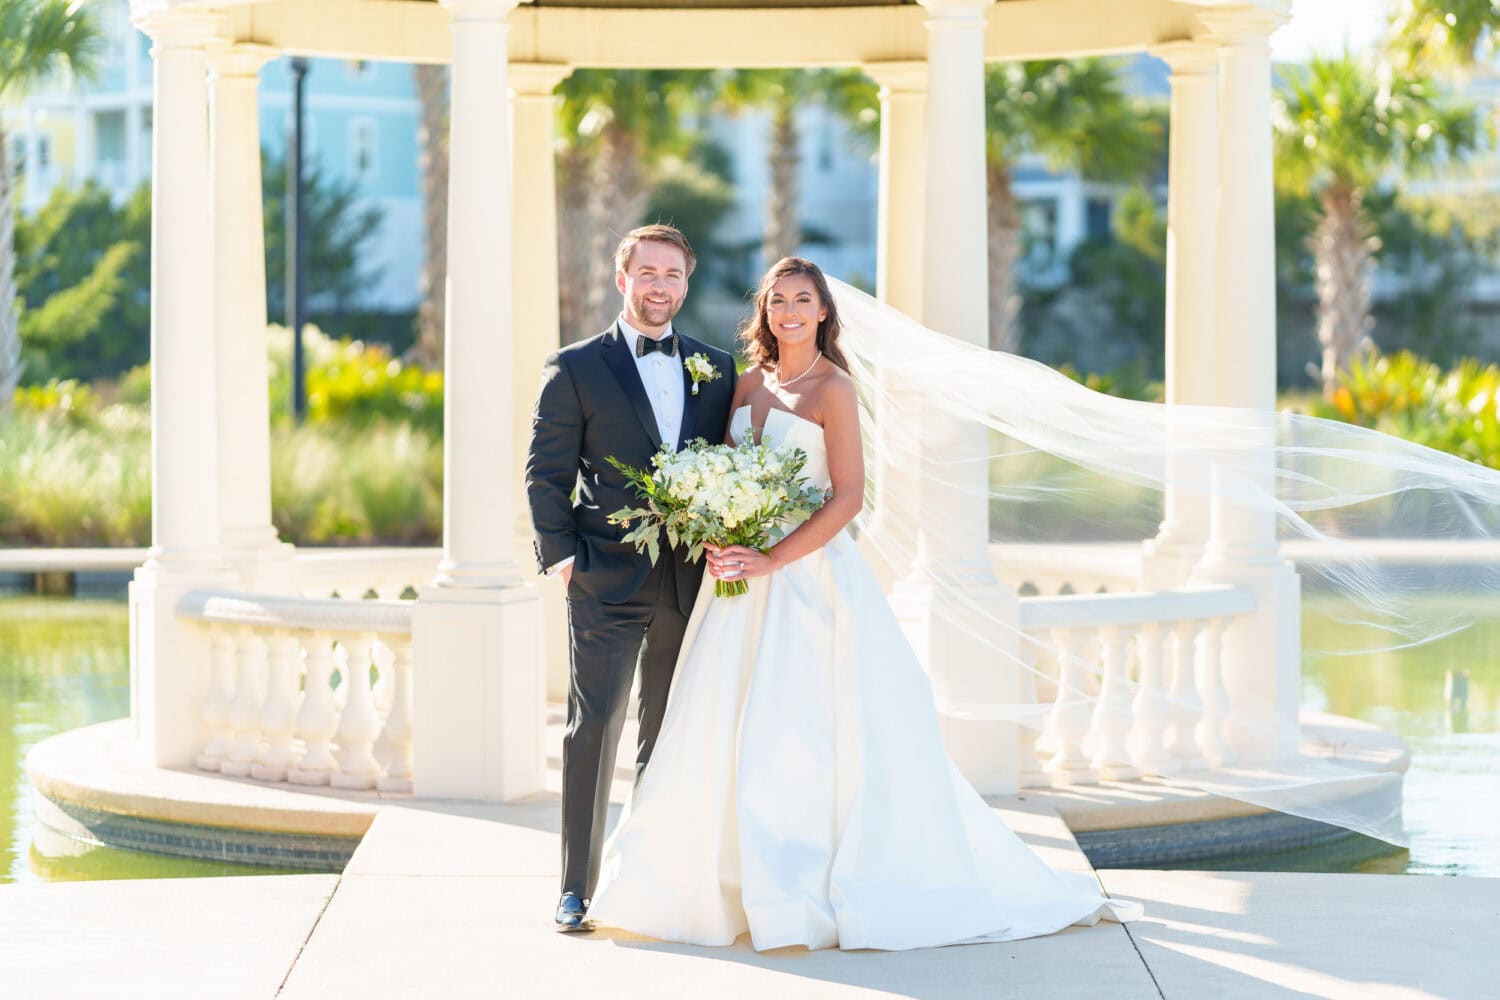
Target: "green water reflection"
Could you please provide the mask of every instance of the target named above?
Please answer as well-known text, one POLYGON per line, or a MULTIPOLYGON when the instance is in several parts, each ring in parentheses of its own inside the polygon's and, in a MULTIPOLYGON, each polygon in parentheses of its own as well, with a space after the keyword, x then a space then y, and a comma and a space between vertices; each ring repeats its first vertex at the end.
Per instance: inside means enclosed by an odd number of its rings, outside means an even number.
MULTIPOLYGON (((1405 813, 1412 842, 1410 853, 1363 860, 1322 857, 1268 859, 1267 864, 1289 869, 1438 872, 1500 876, 1500 608, 1484 611, 1476 627, 1429 646, 1354 658, 1307 656, 1304 673, 1304 704, 1369 721, 1398 732, 1412 747, 1413 761, 1406 785, 1405 813), (1469 691, 1466 712, 1451 708, 1443 693, 1448 670, 1466 671, 1469 691)), ((83 846, 37 829, 22 762, 29 747, 55 733, 128 714, 127 614, 123 600, 0 597, 0 881, 89 879, 262 873, 266 870, 83 846)), ((1336 603, 1312 595, 1305 601, 1304 644, 1307 649, 1349 647, 1336 603)))
MULTIPOLYGON (((1447 638, 1415 648, 1355 656, 1319 656, 1319 648, 1356 648, 1369 641, 1369 633, 1338 622, 1342 605, 1330 598, 1316 595, 1305 599, 1303 622, 1304 657, 1303 704, 1337 714, 1362 719, 1399 733, 1413 751, 1404 791, 1404 816, 1411 843, 1405 871, 1500 876, 1500 609, 1493 600, 1460 609, 1475 618, 1475 625, 1447 638), (1467 705, 1456 708, 1444 694, 1448 671, 1461 672, 1467 678, 1467 705)), ((1355 866, 1360 870, 1390 870, 1377 863, 1355 866)))
POLYGON ((24 755, 39 741, 58 732, 129 715, 127 606, 119 599, 45 599, 0 597, 0 882, 194 876, 265 873, 265 869, 215 862, 204 862, 84 845, 36 828, 31 789, 23 772, 24 755))

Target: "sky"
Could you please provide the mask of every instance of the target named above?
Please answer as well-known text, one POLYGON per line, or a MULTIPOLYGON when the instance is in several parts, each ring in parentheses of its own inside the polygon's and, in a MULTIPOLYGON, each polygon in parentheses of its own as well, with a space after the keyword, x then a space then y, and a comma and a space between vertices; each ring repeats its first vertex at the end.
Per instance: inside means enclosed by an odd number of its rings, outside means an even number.
POLYGON ((1315 54, 1331 55, 1340 53, 1346 46, 1353 52, 1362 51, 1375 42, 1384 29, 1391 0, 1293 0, 1291 21, 1276 32, 1271 39, 1273 58, 1286 61, 1301 61, 1315 54))

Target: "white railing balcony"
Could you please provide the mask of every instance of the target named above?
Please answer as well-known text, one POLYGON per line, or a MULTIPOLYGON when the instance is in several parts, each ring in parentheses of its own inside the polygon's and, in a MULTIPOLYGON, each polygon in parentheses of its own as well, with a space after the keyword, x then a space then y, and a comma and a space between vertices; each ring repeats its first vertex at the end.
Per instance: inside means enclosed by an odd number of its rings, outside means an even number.
POLYGON ((268 782, 399 793, 412 792, 412 601, 318 599, 202 590, 184 595, 177 608, 178 617, 196 621, 208 632, 210 674, 201 717, 207 739, 195 760, 198 769, 268 782))
POLYGON ((1036 595, 1087 594, 1136 590, 1139 584, 1141 545, 1137 543, 1031 544, 1013 543, 992 543, 989 547, 990 560, 997 578, 1013 587, 1022 596, 1036 595))
POLYGON ((1195 589, 1024 597, 1019 600, 1024 655, 1031 662, 1038 704, 1050 705, 1035 744, 1023 747, 1021 785, 1074 785, 1173 773, 1230 764, 1234 756, 1226 723, 1232 711, 1220 666, 1225 633, 1231 623, 1256 611, 1256 597, 1249 588, 1223 585, 1195 589))
POLYGON ((294 558, 298 591, 302 597, 395 600, 415 595, 417 589, 435 579, 442 552, 436 548, 299 549, 294 558))

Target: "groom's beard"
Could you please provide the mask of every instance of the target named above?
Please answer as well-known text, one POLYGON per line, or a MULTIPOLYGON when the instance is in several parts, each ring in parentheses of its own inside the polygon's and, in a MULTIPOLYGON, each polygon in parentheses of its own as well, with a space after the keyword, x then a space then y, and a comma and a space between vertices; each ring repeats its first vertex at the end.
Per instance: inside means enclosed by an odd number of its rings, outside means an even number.
POLYGON ((670 300, 664 304, 650 302, 644 294, 631 300, 631 304, 633 313, 646 324, 652 327, 663 327, 675 317, 685 300, 685 296, 670 300))

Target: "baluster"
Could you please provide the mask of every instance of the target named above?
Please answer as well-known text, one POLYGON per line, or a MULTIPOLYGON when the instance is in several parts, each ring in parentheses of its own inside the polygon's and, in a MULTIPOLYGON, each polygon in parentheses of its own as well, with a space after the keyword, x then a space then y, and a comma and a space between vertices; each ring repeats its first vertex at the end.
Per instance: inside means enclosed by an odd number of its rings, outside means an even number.
POLYGON ((232 634, 224 628, 211 626, 209 630, 210 660, 210 680, 203 707, 203 721, 210 738, 195 759, 195 766, 200 769, 218 772, 230 749, 230 737, 229 714, 235 692, 234 642, 232 634))
POLYGON ((1162 677, 1164 640, 1159 623, 1142 623, 1139 634, 1140 654, 1140 675, 1136 696, 1132 705, 1133 723, 1131 742, 1133 762, 1146 774, 1169 774, 1177 771, 1177 763, 1165 750, 1164 741, 1170 717, 1169 707, 1165 702, 1162 677))
MULTIPOLYGON (((1039 706, 1050 706, 1056 699, 1059 670, 1057 649, 1050 641, 1034 636, 1026 636, 1025 640, 1033 646, 1033 655, 1031 659, 1035 666, 1032 676, 1035 689, 1034 700, 1039 706)), ((1056 740, 1053 725, 1053 714, 1050 708, 1041 712, 1041 723, 1036 744, 1036 752, 1050 757, 1056 750, 1056 740)))
POLYGON ((331 636, 326 633, 313 632, 307 641, 306 674, 302 704, 297 717, 297 735, 303 741, 305 749, 297 763, 288 773, 288 781, 301 785, 326 785, 337 769, 337 762, 330 750, 330 742, 338 727, 339 717, 332 687, 332 675, 336 665, 331 636))
POLYGON ((1197 638, 1206 623, 1200 620, 1179 621, 1172 630, 1172 668, 1169 692, 1171 721, 1165 740, 1166 749, 1179 761, 1182 768, 1190 770, 1202 766, 1204 760, 1195 741, 1196 726, 1203 713, 1203 705, 1198 695, 1195 668, 1197 638))
POLYGON ((1139 770, 1130 763, 1128 740, 1132 720, 1131 699, 1126 687, 1132 636, 1124 628, 1103 628, 1101 638, 1103 665, 1103 674, 1091 726, 1095 739, 1093 765, 1101 780, 1126 780, 1139 776, 1139 770))
POLYGON ((1221 670, 1223 639, 1229 620, 1221 618, 1212 621, 1199 635, 1195 660, 1195 673, 1202 709, 1195 734, 1197 744, 1208 764, 1216 767, 1234 764, 1235 755, 1227 737, 1226 729, 1229 705, 1228 695, 1223 683, 1221 670))
MULTIPOLYGON (((1041 742, 1045 735, 1045 721, 1049 716, 1044 716, 1041 735, 1032 735, 1037 731, 1025 725, 1019 727, 1020 740, 1018 781, 1021 788, 1045 786, 1050 782, 1042 767, 1039 755, 1042 751, 1041 742)), ((1038 680, 1038 662, 1045 654, 1034 636, 1022 635, 1023 650, 1021 654, 1024 670, 1021 686, 1022 698, 1040 709, 1040 701, 1037 694, 1038 680)))
POLYGON ((260 729, 267 742, 251 769, 251 776, 262 781, 282 781, 297 758, 294 736, 298 709, 298 684, 301 674, 301 647, 297 639, 287 631, 277 630, 270 639, 267 690, 260 717, 260 729))
POLYGON ((236 695, 229 712, 229 724, 232 732, 229 754, 219 767, 222 774, 241 777, 248 776, 261 749, 260 712, 265 693, 267 665, 265 640, 247 626, 237 638, 235 655, 237 670, 236 695))
POLYGON ((393 699, 386 723, 375 748, 376 757, 385 767, 385 775, 376 781, 379 791, 411 793, 412 789, 412 753, 413 733, 411 668, 412 664, 412 643, 409 637, 397 637, 390 642, 392 679, 390 686, 393 699))
POLYGON ((1056 648, 1059 672, 1051 725, 1054 741, 1054 752, 1046 767, 1054 785, 1067 785, 1091 782, 1095 777, 1082 750, 1082 744, 1089 732, 1089 711, 1080 658, 1094 638, 1093 630, 1056 629, 1050 635, 1056 648))
POLYGON ((373 700, 369 672, 372 648, 372 635, 362 634, 341 640, 346 652, 344 683, 348 692, 336 735, 338 771, 330 777, 332 787, 351 789, 374 789, 381 767, 372 752, 373 743, 380 731, 380 723, 373 700))
POLYGON ((387 719, 391 710, 394 698, 393 653, 392 648, 385 642, 377 640, 372 651, 372 656, 378 672, 377 679, 373 689, 373 700, 381 720, 387 719))

